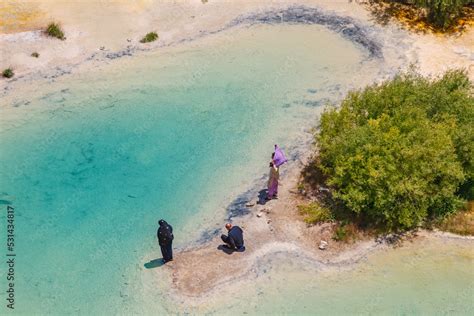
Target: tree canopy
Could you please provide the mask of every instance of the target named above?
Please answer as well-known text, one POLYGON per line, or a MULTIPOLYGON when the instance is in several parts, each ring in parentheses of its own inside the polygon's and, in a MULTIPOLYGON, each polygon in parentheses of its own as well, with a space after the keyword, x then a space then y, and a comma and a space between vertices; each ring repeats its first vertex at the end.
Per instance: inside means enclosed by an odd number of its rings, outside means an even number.
POLYGON ((338 109, 329 109, 322 115, 317 140, 319 145, 320 167, 327 176, 335 198, 343 202, 347 209, 376 225, 382 225, 390 229, 406 229, 416 226, 426 218, 442 216, 457 210, 463 197, 472 199, 474 172, 474 100, 472 96, 472 85, 464 71, 450 71, 440 78, 432 80, 411 72, 399 75, 387 82, 350 93, 338 109))

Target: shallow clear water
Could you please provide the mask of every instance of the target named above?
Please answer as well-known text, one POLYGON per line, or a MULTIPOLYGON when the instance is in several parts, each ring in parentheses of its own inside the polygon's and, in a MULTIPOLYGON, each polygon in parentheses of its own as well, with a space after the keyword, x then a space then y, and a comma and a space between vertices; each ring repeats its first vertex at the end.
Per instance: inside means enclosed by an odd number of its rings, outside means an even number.
MULTIPOLYGON (((311 138, 309 132, 325 102, 338 99, 348 88, 361 86, 375 78, 383 64, 377 60, 368 61, 364 50, 319 26, 260 26, 230 31, 179 46, 118 60, 97 69, 81 69, 73 75, 62 77, 51 83, 42 82, 15 92, 18 100, 9 99, 13 107, 1 111, 0 199, 15 206, 17 243, 16 292, 18 312, 67 313, 95 313, 158 312, 167 305, 153 288, 143 297, 132 296, 133 289, 142 287, 142 279, 147 276, 143 258, 154 252, 160 257, 155 238, 156 220, 163 217, 175 227, 177 246, 184 246, 200 237, 202 232, 221 224, 226 215, 226 207, 236 196, 252 187, 266 171, 268 158, 275 142, 281 144, 291 156, 311 138)), ((299 279, 295 278, 281 302, 294 302, 293 292, 298 297, 299 279)), ((275 311, 269 302, 259 311, 275 311)), ((203 311, 213 311, 213 307, 203 307, 203 311)), ((266 298, 270 303, 274 297, 270 295, 266 298)))
POLYGON ((260 275, 250 284, 242 284, 237 300, 246 304, 229 304, 225 309, 221 309, 222 303, 214 305, 217 314, 256 314, 345 315, 472 315, 474 311, 474 253, 472 240, 450 240, 431 238, 427 240, 417 240, 413 243, 407 242, 402 247, 373 253, 365 260, 351 267, 309 267, 296 257, 291 261, 283 260, 277 256, 262 264, 257 274, 260 275))
POLYGON ((45 312, 73 312, 119 310, 122 298, 120 291, 128 277, 125 273, 130 266, 141 265, 145 252, 158 251, 155 239, 156 222, 161 216, 175 226, 178 246, 199 237, 200 232, 223 220, 226 205, 263 175, 274 143, 290 148, 298 142, 297 136, 312 128, 323 98, 334 98, 354 80, 343 75, 359 72, 365 53, 322 27, 283 27, 258 27, 226 33, 174 48, 121 60, 98 70, 84 71, 42 86, 42 94, 24 96, 31 104, 9 109, 24 120, 4 117, 2 124, 1 183, 2 199, 11 201, 17 212, 17 235, 18 311, 31 311, 38 307, 45 312))

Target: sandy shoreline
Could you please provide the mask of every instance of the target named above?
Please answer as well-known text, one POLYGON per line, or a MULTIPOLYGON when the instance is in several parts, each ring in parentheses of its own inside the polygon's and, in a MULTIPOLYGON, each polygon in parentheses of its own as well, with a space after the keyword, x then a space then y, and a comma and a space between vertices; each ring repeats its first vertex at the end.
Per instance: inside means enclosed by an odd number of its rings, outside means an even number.
MULTIPOLYGON (((154 4, 150 1, 139 1, 137 5, 119 6, 109 15, 91 14, 91 18, 74 17, 74 10, 97 10, 97 7, 87 8, 87 3, 73 5, 65 11, 53 10, 48 18, 62 21, 68 38, 63 42, 45 37, 38 30, 0 35, 1 56, 0 65, 3 69, 12 65, 17 75, 11 80, 0 79, 0 87, 4 96, 13 95, 16 85, 23 86, 39 80, 55 80, 59 75, 87 69, 123 56, 131 56, 136 52, 154 50, 220 30, 238 17, 285 8, 296 3, 292 1, 257 1, 210 2, 203 5, 200 0, 196 0, 185 4, 179 1, 154 4), (161 39, 155 43, 144 45, 138 43, 140 36, 153 29, 157 29, 161 39), (135 25, 124 22, 131 11, 140 22, 135 25), (31 51, 39 51, 40 59, 30 57, 31 51), (98 24, 110 26, 100 31, 93 27, 98 24), (76 69, 88 61, 86 68, 76 69)), ((244 253, 227 254, 216 248, 223 243, 217 235, 192 249, 186 249, 175 254, 175 261, 161 269, 151 269, 152 273, 157 280, 162 278, 165 272, 172 285, 172 295, 175 300, 191 299, 200 302, 211 292, 215 292, 235 281, 245 280, 261 259, 277 253, 297 254, 301 260, 326 266, 351 266, 371 253, 388 246, 369 237, 354 244, 337 243, 331 240, 331 232, 327 224, 307 227, 295 208, 301 199, 295 192, 300 170, 307 160, 306 156, 286 167, 287 172, 282 179, 279 198, 262 205, 256 204, 256 195, 250 202, 255 205, 247 207, 249 212, 232 220, 244 229, 247 249, 244 253), (322 251, 317 248, 321 239, 330 243, 327 250, 322 251)), ((472 29, 460 37, 441 37, 433 35, 422 35, 399 31, 406 35, 410 48, 406 51, 407 61, 416 61, 421 74, 437 74, 450 68, 463 67, 468 69, 470 78, 474 79, 474 32, 472 29)), ((334 14, 352 18, 371 26, 370 17, 363 7, 355 3, 319 1, 298 1, 298 5, 316 7, 334 14)), ((448 234, 421 232, 421 236, 429 238, 459 238, 448 234)), ((51 1, 43 1, 38 3, 42 11, 52 9, 51 1)), ((143 258, 144 263, 157 257, 152 253, 143 258)), ((346 23, 343 28, 354 27, 346 23)), ((389 60, 394 56, 383 56, 389 60)))
MULTIPOLYGON (((278 254, 290 257, 296 256, 300 262, 305 262, 310 265, 326 268, 351 268, 369 255, 381 250, 399 246, 408 240, 412 241, 420 239, 456 239, 469 241, 474 240, 473 236, 461 236, 446 232, 421 230, 402 237, 399 243, 391 244, 382 239, 377 240, 372 236, 365 236, 353 243, 336 242, 332 240, 333 231, 330 223, 307 226, 298 212, 296 205, 309 202, 296 192, 301 170, 308 157, 291 164, 281 184, 279 198, 263 204, 258 203, 258 197, 248 201, 248 209, 249 213, 232 218, 232 222, 243 228, 246 242, 246 251, 229 253, 221 248, 220 233, 226 233, 224 228, 212 238, 192 248, 179 251, 175 254, 175 260, 159 269, 152 269, 151 272, 155 280, 162 280, 164 273, 172 284, 171 298, 176 301, 192 300, 194 304, 202 304, 208 296, 218 293, 222 289, 251 277, 252 273, 261 261, 278 254), (328 247, 325 251, 318 248, 321 240, 328 242, 328 247)), ((149 254, 143 261, 157 256, 154 254, 149 254)))
MULTIPOLYGON (((356 263, 368 253, 385 245, 369 238, 353 244, 336 243, 331 240, 332 233, 328 224, 318 225, 308 227, 303 221, 297 210, 296 206, 300 200, 295 190, 299 178, 300 164, 296 162, 286 174, 282 183, 278 200, 272 200, 264 204, 258 204, 256 199, 249 201, 249 214, 233 218, 233 223, 237 224, 244 229, 246 244, 246 251, 242 253, 238 252, 228 253, 221 248, 222 242, 218 236, 196 248, 182 251, 176 254, 176 260, 167 266, 177 295, 198 298, 206 295, 231 282, 244 278, 262 258, 278 253, 297 254, 300 259, 331 266, 348 265, 356 263), (317 248, 321 240, 329 242, 329 249, 322 251, 317 248)), ((163 272, 155 270, 157 279, 163 272)))

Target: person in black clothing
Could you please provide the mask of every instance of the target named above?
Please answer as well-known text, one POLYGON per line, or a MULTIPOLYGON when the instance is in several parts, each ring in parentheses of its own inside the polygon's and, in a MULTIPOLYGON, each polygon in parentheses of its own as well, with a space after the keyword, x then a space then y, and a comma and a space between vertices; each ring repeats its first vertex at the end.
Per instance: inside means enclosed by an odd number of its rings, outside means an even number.
POLYGON ((232 224, 228 223, 225 226, 228 231, 228 235, 227 236, 223 234, 222 233, 221 238, 228 248, 232 249, 233 250, 243 251, 245 250, 243 237, 243 233, 242 229, 238 226, 232 226, 232 224))
POLYGON ((159 227, 157 233, 158 240, 161 250, 163 258, 164 263, 168 262, 173 260, 172 249, 172 242, 174 237, 173 234, 173 230, 172 226, 168 224, 165 220, 161 219, 158 223, 159 223, 159 227))

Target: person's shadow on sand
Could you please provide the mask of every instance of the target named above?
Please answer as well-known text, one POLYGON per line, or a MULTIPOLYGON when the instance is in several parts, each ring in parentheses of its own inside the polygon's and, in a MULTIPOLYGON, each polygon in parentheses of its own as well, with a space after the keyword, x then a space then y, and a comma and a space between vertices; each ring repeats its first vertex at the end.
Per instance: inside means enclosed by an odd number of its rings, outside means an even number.
POLYGON ((267 195, 267 189, 263 189, 259 191, 258 200, 257 204, 261 205, 265 205, 267 201, 266 199, 267 195))
POLYGON ((217 248, 217 249, 222 251, 227 254, 230 255, 235 251, 224 245, 219 245, 217 248))
POLYGON ((225 253, 229 255, 230 255, 235 252, 243 252, 245 251, 245 247, 244 246, 242 250, 236 250, 232 249, 225 245, 222 244, 218 246, 217 249, 220 250, 225 253))
POLYGON ((148 262, 144 264, 144 267, 148 269, 151 269, 163 266, 164 264, 164 262, 162 258, 158 259, 155 259, 148 262))

